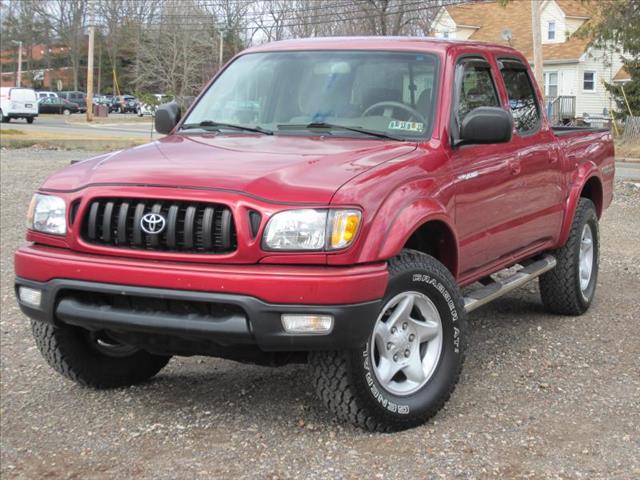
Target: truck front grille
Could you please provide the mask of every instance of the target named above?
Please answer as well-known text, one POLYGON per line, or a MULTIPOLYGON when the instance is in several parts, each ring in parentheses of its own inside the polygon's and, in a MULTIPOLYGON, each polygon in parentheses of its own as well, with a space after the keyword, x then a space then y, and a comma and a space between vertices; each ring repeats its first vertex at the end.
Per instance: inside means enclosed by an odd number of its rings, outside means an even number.
POLYGON ((232 214, 229 208, 219 204, 161 200, 157 199, 125 199, 102 198, 91 201, 86 209, 81 230, 82 239, 90 243, 105 246, 120 248, 207 254, 220 254, 234 251, 237 247, 236 231, 232 214), (143 217, 148 214, 159 214, 164 220, 164 225, 159 233, 146 233, 142 227, 143 217))

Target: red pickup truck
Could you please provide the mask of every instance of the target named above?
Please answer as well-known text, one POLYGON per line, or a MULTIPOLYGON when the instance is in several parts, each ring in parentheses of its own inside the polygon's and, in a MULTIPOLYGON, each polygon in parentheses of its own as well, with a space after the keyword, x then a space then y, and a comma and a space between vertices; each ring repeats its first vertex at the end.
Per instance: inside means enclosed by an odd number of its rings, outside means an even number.
POLYGON ((186 113, 175 104, 162 105, 155 118, 156 129, 167 136, 149 144, 80 161, 49 177, 37 191, 29 208, 27 242, 15 253, 16 293, 21 309, 31 318, 34 338, 45 359, 57 371, 81 384, 97 388, 120 387, 144 381, 159 372, 173 355, 206 355, 270 365, 308 361, 316 389, 325 405, 340 418, 371 430, 399 430, 423 423, 444 405, 458 381, 468 340, 466 313, 539 276, 542 303, 553 313, 579 315, 587 310, 594 297, 598 270, 598 220, 613 198, 614 156, 611 134, 605 130, 550 126, 526 58, 513 49, 495 45, 416 38, 330 38, 271 43, 242 52, 216 76, 186 113))

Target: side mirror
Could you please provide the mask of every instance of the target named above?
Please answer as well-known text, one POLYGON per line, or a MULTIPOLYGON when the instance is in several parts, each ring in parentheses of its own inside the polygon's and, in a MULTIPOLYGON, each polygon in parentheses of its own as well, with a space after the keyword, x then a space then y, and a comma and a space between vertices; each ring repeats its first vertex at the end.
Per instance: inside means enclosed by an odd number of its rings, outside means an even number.
POLYGON ((156 112, 154 121, 156 132, 164 134, 168 134, 172 131, 179 121, 181 117, 181 110, 177 103, 171 102, 159 106, 156 112))
POLYGON ((468 113, 463 120, 460 129, 460 140, 456 143, 461 144, 482 144, 505 143, 511 140, 513 128, 513 120, 510 113, 501 108, 495 107, 479 107, 468 113))

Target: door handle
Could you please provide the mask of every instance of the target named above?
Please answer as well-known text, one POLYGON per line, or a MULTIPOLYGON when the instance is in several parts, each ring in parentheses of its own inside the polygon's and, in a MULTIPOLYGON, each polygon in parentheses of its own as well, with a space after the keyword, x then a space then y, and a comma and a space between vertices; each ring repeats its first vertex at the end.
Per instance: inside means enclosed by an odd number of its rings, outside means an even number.
POLYGON ((510 172, 512 175, 516 175, 520 174, 521 170, 521 165, 519 160, 513 160, 509 162, 509 168, 510 172))

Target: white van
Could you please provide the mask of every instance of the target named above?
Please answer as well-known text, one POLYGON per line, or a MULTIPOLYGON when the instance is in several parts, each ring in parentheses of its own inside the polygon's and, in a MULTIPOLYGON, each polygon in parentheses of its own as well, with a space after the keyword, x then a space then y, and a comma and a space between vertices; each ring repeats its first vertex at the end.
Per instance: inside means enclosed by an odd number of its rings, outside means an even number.
POLYGON ((28 123, 33 123, 34 118, 38 116, 38 104, 36 94, 33 89, 14 87, 0 87, 0 114, 2 122, 9 122, 11 118, 25 118, 28 123))

